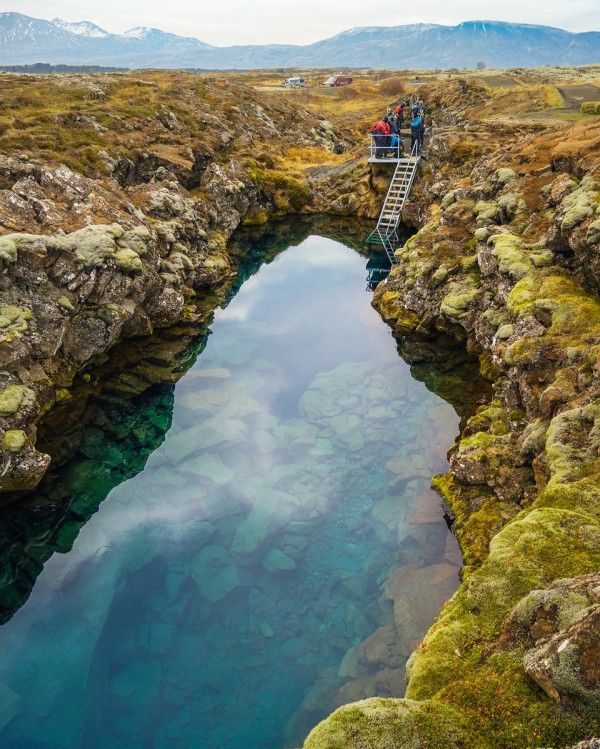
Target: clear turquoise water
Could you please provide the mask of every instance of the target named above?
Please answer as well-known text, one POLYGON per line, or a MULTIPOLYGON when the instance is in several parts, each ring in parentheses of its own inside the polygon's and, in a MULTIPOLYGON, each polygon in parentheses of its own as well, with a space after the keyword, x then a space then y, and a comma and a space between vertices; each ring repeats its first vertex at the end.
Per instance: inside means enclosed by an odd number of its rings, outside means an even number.
MULTIPOLYGON (((217 312, 205 350, 176 386, 171 427, 140 473, 116 486, 79 533, 69 554, 55 554, 47 561, 26 604, 0 630, 0 747, 43 749, 99 748, 274 749, 300 746, 308 730, 337 704, 373 694, 402 694, 405 659, 457 582, 460 559, 436 498, 428 488, 431 474, 445 469, 445 451, 458 431, 458 418, 451 407, 412 378, 386 325, 372 308, 365 287, 365 258, 339 243, 313 235, 249 277, 227 307, 217 312)), ((109 443, 101 430, 89 429, 82 449, 86 457, 65 477, 82 509, 107 478, 136 459, 124 430, 109 443)), ((156 403, 145 397, 135 406, 156 425, 156 403)), ((68 549, 82 523, 70 535, 67 525, 61 531, 68 549)), ((135 433, 141 441, 148 426, 142 420, 135 433)), ((26 553, 34 560, 35 550, 30 542, 26 553)))

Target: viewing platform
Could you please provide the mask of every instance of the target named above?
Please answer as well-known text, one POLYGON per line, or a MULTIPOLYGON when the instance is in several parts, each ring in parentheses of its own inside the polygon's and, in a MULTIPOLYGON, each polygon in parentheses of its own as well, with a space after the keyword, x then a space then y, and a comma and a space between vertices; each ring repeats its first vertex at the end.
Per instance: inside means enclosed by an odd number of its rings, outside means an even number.
MULTIPOLYGON (((412 146, 412 140, 410 135, 401 135, 398 145, 393 146, 389 145, 393 136, 389 135, 370 134, 368 148, 368 164, 378 163, 382 164, 387 163, 397 164, 401 160, 410 158, 412 146)), ((431 139, 433 135, 431 126, 426 132, 424 140, 424 147, 431 139)))
POLYGON ((401 136, 398 144, 394 146, 388 145, 391 142, 392 136, 387 135, 371 134, 368 149, 368 163, 396 163, 406 155, 406 148, 410 154, 410 138, 401 136))

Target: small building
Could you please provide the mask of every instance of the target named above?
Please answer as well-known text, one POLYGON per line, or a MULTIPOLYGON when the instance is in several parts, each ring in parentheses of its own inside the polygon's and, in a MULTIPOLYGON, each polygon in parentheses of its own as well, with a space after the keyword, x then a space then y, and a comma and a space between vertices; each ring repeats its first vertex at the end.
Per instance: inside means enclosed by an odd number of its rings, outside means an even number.
POLYGON ((305 87, 305 81, 303 77, 290 77, 283 81, 282 85, 290 87, 305 87))
POLYGON ((324 85, 329 86, 336 87, 349 85, 353 83, 353 78, 351 75, 347 75, 337 74, 329 77, 324 83, 324 85))

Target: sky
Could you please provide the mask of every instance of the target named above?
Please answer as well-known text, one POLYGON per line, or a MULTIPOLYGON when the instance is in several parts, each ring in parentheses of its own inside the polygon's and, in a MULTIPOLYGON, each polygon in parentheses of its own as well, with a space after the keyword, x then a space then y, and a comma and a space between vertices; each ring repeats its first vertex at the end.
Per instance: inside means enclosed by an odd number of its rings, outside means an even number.
POLYGON ((498 20, 556 26, 573 31, 600 30, 600 0, 455 0, 451 3, 441 3, 437 0, 421 0, 417 3, 399 2, 373 2, 338 0, 210 0, 101 0, 0 0, 0 9, 48 19, 59 17, 65 20, 89 20, 112 32, 119 33, 135 26, 152 26, 181 35, 194 36, 208 43, 220 46, 236 44, 311 43, 357 26, 387 26, 421 22, 453 24, 466 20, 498 20))

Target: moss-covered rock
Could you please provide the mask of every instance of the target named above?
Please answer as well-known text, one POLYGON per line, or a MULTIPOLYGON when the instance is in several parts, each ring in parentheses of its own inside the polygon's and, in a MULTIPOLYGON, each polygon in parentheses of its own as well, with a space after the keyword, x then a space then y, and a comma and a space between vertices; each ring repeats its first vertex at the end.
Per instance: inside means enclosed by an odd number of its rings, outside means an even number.
POLYGON ((0 390, 0 415, 11 415, 16 413, 22 408, 30 404, 34 400, 35 396, 34 392, 30 389, 24 386, 17 384, 12 384, 0 390))
POLYGON ((475 207, 477 222, 481 224, 492 224, 498 221, 500 217, 500 205, 495 201, 479 201, 475 207))
POLYGON ((493 235, 487 242, 493 247, 492 254, 497 259, 500 272, 509 274, 513 278, 517 280, 523 278, 531 268, 524 245, 521 239, 513 234, 509 233, 493 235))
POLYGON ((420 749, 446 749, 464 744, 466 737, 461 728, 461 717, 449 707, 434 703, 374 698, 341 707, 311 732, 304 745, 305 749, 420 749))
POLYGON ((18 452, 26 443, 27 438, 26 433, 22 430, 18 430, 7 430, 2 437, 2 442, 4 447, 11 452, 18 452))
POLYGON ((28 330, 28 322, 32 317, 31 309, 19 307, 15 305, 2 305, 0 308, 0 342, 8 341, 20 336, 28 330))
POLYGON ((66 295, 61 295, 57 300, 58 305, 62 308, 70 312, 75 311, 75 308, 69 297, 65 296, 66 295))
POLYGON ((64 246, 75 253, 78 260, 88 267, 97 267, 110 258, 114 258, 117 246, 115 241, 124 235, 124 229, 116 224, 111 225, 94 225, 88 226, 65 237, 63 241, 64 246))
POLYGON ((475 283, 469 279, 466 279, 449 284, 448 291, 443 298, 440 307, 440 311, 449 317, 456 319, 460 319, 466 316, 479 294, 479 290, 475 283))
POLYGON ((561 205, 561 209, 565 212, 561 224, 561 230, 564 232, 569 232, 588 218, 594 215, 598 202, 598 193, 587 190, 583 187, 578 188, 565 197, 561 205))
POLYGON ((0 237, 0 259, 6 264, 11 264, 15 262, 17 258, 17 243, 15 240, 15 236, 11 234, 0 237))
POLYGON ((137 252, 129 248, 123 248, 116 251, 115 256, 115 261, 118 268, 127 272, 137 271, 141 270, 143 266, 142 261, 137 252))

